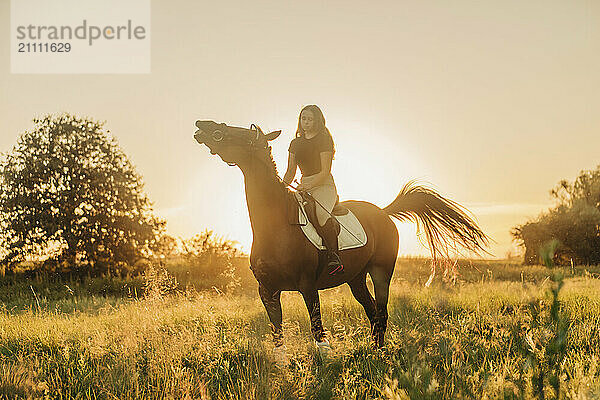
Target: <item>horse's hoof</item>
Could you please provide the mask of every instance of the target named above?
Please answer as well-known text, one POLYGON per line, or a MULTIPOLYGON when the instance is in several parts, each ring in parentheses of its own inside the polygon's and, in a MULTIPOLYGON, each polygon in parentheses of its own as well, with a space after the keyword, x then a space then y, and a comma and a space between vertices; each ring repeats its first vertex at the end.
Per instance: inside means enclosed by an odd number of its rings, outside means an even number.
POLYGON ((331 351, 331 347, 328 341, 324 338, 322 342, 315 341, 315 342, 319 355, 322 359, 326 359, 331 351))
POLYGON ((287 349, 285 345, 280 345, 282 346, 278 346, 274 347, 273 352, 273 356, 275 363, 275 365, 279 368, 284 368, 290 365, 290 361, 286 353, 287 349))

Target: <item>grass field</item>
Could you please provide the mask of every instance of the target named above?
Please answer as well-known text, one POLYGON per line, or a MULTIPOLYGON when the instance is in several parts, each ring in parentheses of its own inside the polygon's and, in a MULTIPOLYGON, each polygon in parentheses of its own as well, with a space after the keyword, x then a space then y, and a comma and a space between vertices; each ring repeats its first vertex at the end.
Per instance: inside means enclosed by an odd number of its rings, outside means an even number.
POLYGON ((557 398, 554 388, 559 387, 559 398, 577 399, 600 398, 600 280, 598 267, 579 267, 563 269, 564 285, 555 300, 550 290, 558 284, 551 278, 553 271, 541 266, 529 267, 500 262, 461 262, 459 283, 452 286, 436 280, 430 288, 423 287, 429 273, 426 259, 400 259, 391 290, 389 326, 384 350, 371 347, 367 317, 346 286, 322 292, 321 301, 324 321, 333 350, 327 359, 320 359, 312 342, 307 313, 299 293, 283 293, 285 339, 291 364, 283 370, 274 365, 268 318, 249 281, 235 293, 222 294, 215 291, 173 290, 172 282, 165 284, 172 294, 161 292, 163 281, 147 288, 142 280, 95 279, 61 282, 5 280, 0 288, 0 394, 3 398, 110 399, 156 398, 259 399, 275 398, 338 399, 541 398, 557 398))

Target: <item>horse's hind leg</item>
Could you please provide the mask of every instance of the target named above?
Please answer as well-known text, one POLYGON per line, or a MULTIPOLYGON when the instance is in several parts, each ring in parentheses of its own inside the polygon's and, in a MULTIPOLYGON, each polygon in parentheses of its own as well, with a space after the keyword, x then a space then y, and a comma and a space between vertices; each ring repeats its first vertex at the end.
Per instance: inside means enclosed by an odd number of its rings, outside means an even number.
POLYGON ((388 268, 379 265, 371 266, 369 273, 373 281, 375 291, 376 313, 375 321, 373 329, 373 337, 377 346, 379 347, 383 347, 385 334, 387 327, 388 313, 387 306, 388 302, 390 281, 393 268, 388 268))
MULTIPOLYGON (((368 318, 370 322, 371 328, 371 334, 375 335, 374 326, 376 319, 376 305, 375 301, 371 295, 366 284, 366 273, 362 273, 349 282, 348 283, 351 289, 352 293, 355 298, 363 307, 368 318)), ((375 339, 375 336, 372 337, 375 339)))

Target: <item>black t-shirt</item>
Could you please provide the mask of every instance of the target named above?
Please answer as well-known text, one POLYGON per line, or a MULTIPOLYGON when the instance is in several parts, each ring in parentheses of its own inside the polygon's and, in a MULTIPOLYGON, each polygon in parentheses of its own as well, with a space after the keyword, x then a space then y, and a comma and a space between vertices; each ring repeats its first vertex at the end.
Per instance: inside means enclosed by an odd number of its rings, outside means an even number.
POLYGON ((321 164, 320 153, 325 152, 333 152, 333 142, 330 136, 325 133, 321 133, 307 140, 303 135, 292 140, 289 147, 289 152, 294 153, 296 161, 301 171, 303 176, 308 176, 316 174, 321 171, 321 164))

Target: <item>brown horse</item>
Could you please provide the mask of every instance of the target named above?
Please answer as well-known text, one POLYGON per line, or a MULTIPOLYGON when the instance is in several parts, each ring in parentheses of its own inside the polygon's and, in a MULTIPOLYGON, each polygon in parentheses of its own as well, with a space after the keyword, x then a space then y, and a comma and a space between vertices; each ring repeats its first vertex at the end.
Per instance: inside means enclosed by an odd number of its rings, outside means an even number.
POLYGON ((322 325, 318 290, 348 283, 355 298, 363 306, 371 325, 372 336, 377 346, 383 346, 388 316, 387 308, 389 287, 398 251, 398 231, 390 216, 403 220, 412 220, 423 225, 434 259, 438 252, 454 242, 476 253, 487 243, 487 237, 459 205, 428 189, 408 183, 393 202, 383 209, 365 201, 347 201, 340 203, 353 212, 362 224, 367 235, 367 243, 362 247, 340 251, 340 256, 344 265, 344 274, 330 275, 319 266, 319 252, 305 236, 298 225, 291 225, 288 218, 288 207, 291 193, 279 178, 268 141, 278 138, 280 131, 265 134, 254 125, 249 129, 229 126, 211 121, 196 121, 198 129, 194 136, 197 141, 209 147, 211 154, 218 154, 228 165, 238 165, 244 176, 246 197, 253 237, 250 259, 250 266, 259 284, 259 294, 272 324, 273 339, 276 349, 283 345, 281 292, 295 290, 302 294, 311 319, 311 331, 318 345, 326 343, 322 325), (365 281, 368 273, 374 284, 375 300, 370 293, 365 281))

